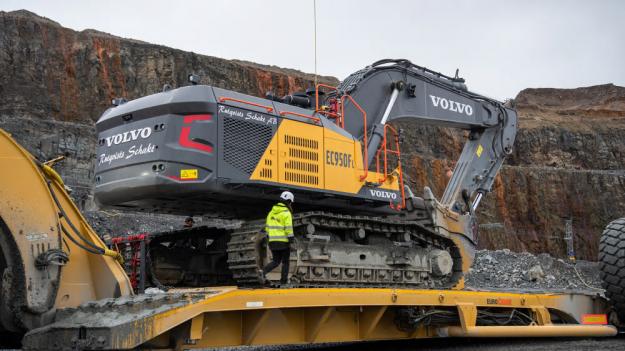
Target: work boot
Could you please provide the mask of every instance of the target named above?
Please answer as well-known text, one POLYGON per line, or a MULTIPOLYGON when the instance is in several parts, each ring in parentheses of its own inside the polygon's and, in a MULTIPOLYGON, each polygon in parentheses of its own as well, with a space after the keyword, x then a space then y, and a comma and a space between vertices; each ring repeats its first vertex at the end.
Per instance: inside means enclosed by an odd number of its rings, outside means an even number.
POLYGON ((268 285, 269 281, 266 277, 263 271, 259 269, 258 271, 259 281, 260 284, 266 286, 268 285))

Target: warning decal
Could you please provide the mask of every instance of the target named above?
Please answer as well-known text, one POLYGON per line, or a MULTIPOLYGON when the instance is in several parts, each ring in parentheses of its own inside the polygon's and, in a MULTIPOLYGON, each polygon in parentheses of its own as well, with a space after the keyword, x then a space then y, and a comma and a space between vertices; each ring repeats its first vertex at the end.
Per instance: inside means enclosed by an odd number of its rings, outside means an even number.
POLYGON ((180 179, 184 180, 197 179, 198 177, 198 170, 196 169, 184 169, 180 170, 180 179))

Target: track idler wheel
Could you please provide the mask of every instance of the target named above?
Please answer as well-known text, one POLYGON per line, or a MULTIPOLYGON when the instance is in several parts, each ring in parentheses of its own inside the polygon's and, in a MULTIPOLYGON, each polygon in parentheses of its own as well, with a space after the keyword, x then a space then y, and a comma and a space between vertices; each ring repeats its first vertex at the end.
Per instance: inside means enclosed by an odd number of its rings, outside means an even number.
POLYGON ((441 277, 445 276, 451 273, 453 266, 453 260, 449 252, 443 250, 435 249, 430 252, 429 255, 430 260, 432 269, 432 273, 434 276, 441 277))

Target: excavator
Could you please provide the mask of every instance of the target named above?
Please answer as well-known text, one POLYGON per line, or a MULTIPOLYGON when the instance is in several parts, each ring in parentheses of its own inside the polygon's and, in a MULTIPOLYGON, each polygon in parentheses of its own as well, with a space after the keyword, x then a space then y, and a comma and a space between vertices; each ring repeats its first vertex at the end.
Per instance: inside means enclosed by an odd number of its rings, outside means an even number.
POLYGON ((297 234, 291 259, 290 286, 385 286, 431 288, 449 288, 462 284, 462 275, 471 265, 477 238, 475 211, 483 195, 490 190, 503 161, 512 150, 517 128, 517 112, 497 101, 468 91, 462 78, 446 76, 404 60, 385 59, 349 75, 337 88, 321 84, 307 92, 278 98, 271 93, 264 99, 205 85, 191 85, 124 102, 106 110, 96 124, 98 134, 95 197, 101 206, 127 210, 206 216, 240 221, 240 226, 233 229, 219 225, 151 234, 149 248, 151 278, 163 286, 258 285, 263 279, 259 271, 269 258, 263 240, 264 217, 280 192, 288 190, 295 194, 294 230, 297 234), (405 120, 465 130, 466 142, 441 200, 437 200, 428 188, 417 198, 405 181, 400 148, 400 133, 391 122, 405 120))
MULTIPOLYGON (((123 254, 109 248, 83 217, 53 165, 60 160, 39 161, 5 132, 0 131, 0 345, 33 350, 133 349, 138 348, 186 349, 242 345, 264 345, 450 337, 614 336, 618 330, 606 321, 612 307, 597 294, 482 291, 462 291, 462 274, 470 265, 477 237, 474 212, 483 194, 488 191, 505 155, 510 152, 516 129, 516 113, 496 101, 468 92, 460 78, 450 78, 402 60, 384 60, 357 72, 322 96, 319 85, 314 93, 262 99, 212 87, 195 85, 169 90, 119 105, 106 111, 97 126, 99 134, 96 188, 98 200, 107 206, 173 213, 218 213, 218 222, 183 230, 151 234, 149 246, 156 280, 176 282, 168 291, 137 295, 123 265, 123 254), (441 201, 426 188, 422 198, 415 196, 403 181, 398 134, 388 121, 410 119, 467 130, 467 142, 441 201), (282 189, 294 191, 299 209, 294 216, 297 240, 291 258, 295 264, 289 289, 257 288, 257 268, 268 258, 258 217, 282 189), (213 284, 232 281, 240 287, 213 284)), ((624 259, 623 252, 611 250, 613 257, 624 259)))

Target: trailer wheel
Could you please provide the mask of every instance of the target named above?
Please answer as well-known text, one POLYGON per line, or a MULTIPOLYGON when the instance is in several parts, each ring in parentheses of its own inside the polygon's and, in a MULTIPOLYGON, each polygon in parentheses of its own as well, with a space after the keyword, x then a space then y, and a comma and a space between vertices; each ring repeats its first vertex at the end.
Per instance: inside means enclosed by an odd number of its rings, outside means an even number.
POLYGON ((599 247, 599 254, 600 276, 607 295, 618 317, 619 321, 625 321, 625 218, 621 218, 613 221, 606 227, 601 236, 599 247))

